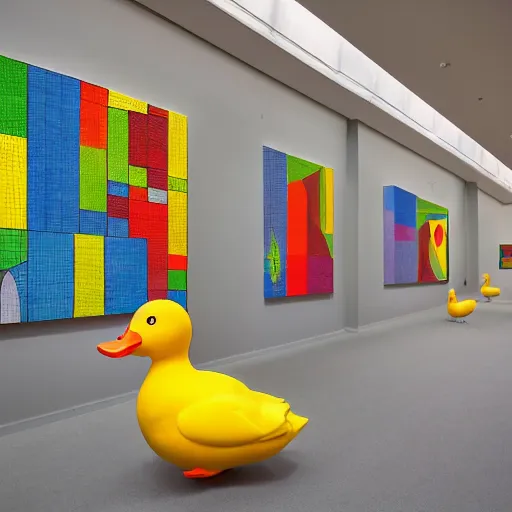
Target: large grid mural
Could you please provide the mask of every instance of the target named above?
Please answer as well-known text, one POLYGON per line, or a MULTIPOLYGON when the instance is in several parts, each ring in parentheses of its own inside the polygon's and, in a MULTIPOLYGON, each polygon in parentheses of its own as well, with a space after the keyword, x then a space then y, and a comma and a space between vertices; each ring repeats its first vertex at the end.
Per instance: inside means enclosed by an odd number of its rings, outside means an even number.
POLYGON ((188 180, 187 117, 68 76, 0 56, 0 324, 127 313, 131 313, 147 300, 169 298, 187 306, 187 186, 188 180))

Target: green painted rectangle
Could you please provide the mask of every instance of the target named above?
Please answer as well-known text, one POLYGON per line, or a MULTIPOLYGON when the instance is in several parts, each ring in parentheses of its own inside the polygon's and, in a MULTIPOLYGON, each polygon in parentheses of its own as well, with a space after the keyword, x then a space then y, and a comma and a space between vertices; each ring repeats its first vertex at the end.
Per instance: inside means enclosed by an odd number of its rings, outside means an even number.
POLYGON ((168 270, 168 290, 174 290, 183 291, 187 289, 187 270, 168 270))
POLYGON ((140 167, 133 166, 129 166, 129 185, 143 188, 147 188, 147 169, 140 167))
POLYGON ((436 204, 417 197, 416 203, 417 217, 417 229, 419 229, 426 221, 429 215, 437 215, 448 216, 448 209, 436 204))
POLYGON ((2 56, 0 56, 0 133, 2 134, 26 138, 27 136, 27 85, 28 65, 2 56))
POLYGON ((107 212, 107 157, 106 150, 83 146, 80 146, 80 209, 90 210, 100 212, 107 212))
POLYGON ((6 270, 26 261, 27 259, 27 230, 9 229, 0 229, 0 270, 6 270))
POLYGON ((122 183, 128 184, 129 154, 129 150, 128 111, 108 107, 108 114, 108 179, 122 183))
POLYGON ((334 257, 333 250, 333 235, 331 234, 324 234, 329 250, 331 258, 332 257, 334 257))
POLYGON ((170 176, 168 178, 168 190, 170 190, 180 192, 187 193, 188 189, 188 185, 187 180, 170 176))
POLYGON ((287 179, 288 183, 301 180, 319 171, 322 167, 321 165, 304 160, 290 155, 286 155, 287 161, 287 179))

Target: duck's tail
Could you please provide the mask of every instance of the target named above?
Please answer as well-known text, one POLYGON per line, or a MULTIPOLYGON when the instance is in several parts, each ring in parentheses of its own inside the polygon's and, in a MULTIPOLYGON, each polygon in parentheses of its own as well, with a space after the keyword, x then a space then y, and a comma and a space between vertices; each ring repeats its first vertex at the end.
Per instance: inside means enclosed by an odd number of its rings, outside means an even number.
POLYGON ((309 419, 308 418, 297 415, 290 411, 287 417, 288 422, 289 422, 292 427, 292 432, 296 435, 304 428, 309 421, 309 419))

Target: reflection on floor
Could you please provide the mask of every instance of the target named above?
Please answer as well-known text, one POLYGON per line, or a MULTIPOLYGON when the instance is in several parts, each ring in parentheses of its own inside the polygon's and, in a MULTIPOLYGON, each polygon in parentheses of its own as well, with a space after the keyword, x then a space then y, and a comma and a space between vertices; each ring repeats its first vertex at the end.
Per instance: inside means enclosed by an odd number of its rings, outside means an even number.
POLYGON ((261 465, 236 470, 209 482, 186 481, 178 471, 156 458, 142 439, 136 423, 133 401, 0 438, 0 499, 2 512, 242 512, 264 511, 323 512, 510 512, 512 504, 512 305, 480 304, 466 326, 447 322, 444 310, 435 310, 414 318, 404 319, 350 336, 340 342, 299 350, 265 360, 254 360, 226 369, 254 387, 287 397, 296 411, 312 418, 310 424, 282 455, 261 465))

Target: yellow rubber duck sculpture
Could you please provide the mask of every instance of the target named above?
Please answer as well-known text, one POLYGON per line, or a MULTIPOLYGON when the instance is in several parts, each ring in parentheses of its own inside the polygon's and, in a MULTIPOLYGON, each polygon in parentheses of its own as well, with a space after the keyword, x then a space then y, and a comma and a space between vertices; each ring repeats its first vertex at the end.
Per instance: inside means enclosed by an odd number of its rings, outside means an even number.
POLYGON ((235 467, 263 461, 275 455, 285 448, 308 423, 308 419, 294 414, 286 400, 253 390, 234 378, 217 372, 196 370, 189 361, 189 349, 192 337, 192 325, 188 313, 181 305, 169 300, 154 300, 143 305, 135 313, 125 333, 116 340, 99 344, 96 349, 107 357, 119 358, 131 355, 151 358, 152 364, 139 392, 136 406, 138 422, 143 436, 150 447, 158 456, 182 469, 186 478, 209 478, 235 467))
POLYGON ((454 289, 449 289, 448 296, 447 309, 449 316, 453 319, 458 323, 466 323, 465 317, 471 314, 475 309, 477 305, 477 301, 473 299, 469 299, 458 302, 456 294, 454 289))
POLYGON ((499 287, 490 287, 490 276, 487 272, 482 275, 483 283, 480 290, 482 295, 488 300, 485 302, 490 302, 492 299, 492 297, 496 297, 500 295, 501 291, 499 287))

